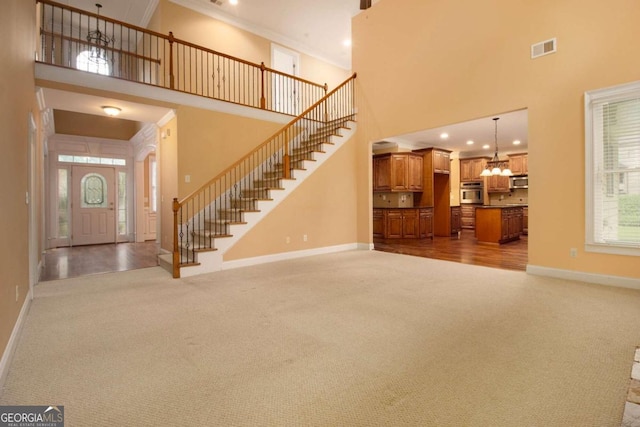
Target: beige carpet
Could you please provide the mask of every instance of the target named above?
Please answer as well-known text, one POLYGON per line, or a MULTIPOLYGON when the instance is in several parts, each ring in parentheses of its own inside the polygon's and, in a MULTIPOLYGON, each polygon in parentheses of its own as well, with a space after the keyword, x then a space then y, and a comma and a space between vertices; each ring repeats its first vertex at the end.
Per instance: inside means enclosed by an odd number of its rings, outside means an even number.
POLYGON ((0 404, 64 404, 67 426, 516 426, 620 426, 635 347, 640 341, 640 292, 531 276, 518 272, 485 268, 379 252, 352 251, 222 272, 174 281, 160 267, 42 283, 38 287, 2 396, 0 404))

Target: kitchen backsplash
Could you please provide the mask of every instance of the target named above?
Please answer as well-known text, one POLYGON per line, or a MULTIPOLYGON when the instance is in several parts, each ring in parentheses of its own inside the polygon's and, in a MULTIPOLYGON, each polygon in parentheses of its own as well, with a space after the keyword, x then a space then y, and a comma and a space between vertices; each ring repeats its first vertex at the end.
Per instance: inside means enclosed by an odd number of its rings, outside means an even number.
POLYGON ((528 204, 528 189, 513 189, 508 193, 493 193, 489 194, 489 204, 493 206, 499 206, 517 204, 528 204))
POLYGON ((373 207, 380 208, 408 207, 413 207, 414 205, 413 193, 410 192, 406 193, 393 193, 374 193, 373 202, 373 207))

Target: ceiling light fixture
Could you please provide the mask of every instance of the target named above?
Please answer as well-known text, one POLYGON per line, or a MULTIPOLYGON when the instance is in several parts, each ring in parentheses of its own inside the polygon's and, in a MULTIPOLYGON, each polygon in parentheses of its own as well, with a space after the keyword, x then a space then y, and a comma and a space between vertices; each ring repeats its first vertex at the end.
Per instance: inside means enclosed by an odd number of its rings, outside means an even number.
POLYGON ((513 145, 518 145, 522 142, 519 140, 514 140, 513 143, 513 145))
POLYGON ((229 0, 229 2, 230 4, 235 6, 236 5, 238 4, 238 0, 229 0))
POLYGON ((102 5, 98 3, 95 4, 97 10, 96 25, 96 29, 88 32, 86 39, 89 44, 89 55, 88 59, 92 62, 101 65, 107 65, 107 60, 106 47, 110 44, 112 40, 104 34, 102 32, 99 28, 99 16, 102 5))
POLYGON ((108 115, 109 116, 114 117, 118 115, 121 111, 121 109, 117 107, 111 106, 102 106, 101 108, 103 109, 104 113, 108 115))
POLYGON ((495 141, 495 150, 493 158, 487 162, 486 168, 484 169, 480 175, 481 177, 494 176, 498 175, 501 176, 511 176, 513 175, 511 171, 508 166, 508 161, 499 161, 498 150, 497 125, 499 118, 493 118, 495 125, 495 131, 494 135, 495 141))
POLYGON ((343 46, 348 47, 350 47, 352 45, 352 41, 349 39, 347 39, 343 41, 343 46))
POLYGON ((448 139, 449 136, 448 133, 442 133, 440 136, 441 139, 448 139))
POLYGON ((473 145, 474 143, 474 141, 473 140, 469 140, 465 143, 468 145, 473 145))

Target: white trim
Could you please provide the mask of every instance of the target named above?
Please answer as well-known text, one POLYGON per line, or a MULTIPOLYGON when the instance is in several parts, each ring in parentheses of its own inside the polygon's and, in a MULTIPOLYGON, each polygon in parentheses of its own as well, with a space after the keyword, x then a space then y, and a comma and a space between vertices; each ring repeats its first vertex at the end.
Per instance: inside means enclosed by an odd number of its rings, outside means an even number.
POLYGON ((205 15, 264 38, 270 41, 285 45, 300 52, 330 64, 349 71, 351 68, 350 58, 344 62, 338 61, 320 53, 311 47, 305 44, 260 26, 237 17, 232 16, 222 12, 213 10, 205 5, 207 4, 196 0, 169 0, 171 2, 205 15))
POLYGON ((139 26, 146 29, 156 9, 159 2, 159 0, 149 0, 141 21, 140 20, 139 26))
POLYGON ((4 386, 17 344, 19 336, 21 332, 27 315, 29 311, 33 295, 30 290, 26 296, 26 297, 8 342, 0 360, 0 395, 1 397, 4 386))
POLYGON ((224 270, 251 266, 268 263, 312 256, 354 250, 362 250, 361 246, 357 243, 350 243, 352 244, 347 244, 310 249, 273 254, 249 258, 227 261, 223 262, 221 270, 224 270))
POLYGON ((164 126, 175 117, 176 117, 175 111, 176 110, 172 109, 156 123, 158 127, 162 127, 164 126))
POLYGON ((528 264, 526 270, 527 273, 533 275, 551 277, 563 279, 617 287, 636 289, 640 290, 640 279, 629 278, 625 277, 599 274, 552 268, 532 265, 528 264))

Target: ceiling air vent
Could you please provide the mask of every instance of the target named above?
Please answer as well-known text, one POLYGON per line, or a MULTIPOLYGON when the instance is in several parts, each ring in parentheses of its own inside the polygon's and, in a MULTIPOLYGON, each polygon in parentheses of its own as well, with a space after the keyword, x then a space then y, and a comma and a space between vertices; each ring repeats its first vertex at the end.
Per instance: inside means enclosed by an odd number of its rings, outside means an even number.
POLYGON ((210 0, 211 3, 216 5, 221 6, 223 3, 223 1, 221 0, 210 0))
POLYGON ((548 40, 531 45, 531 59, 535 58, 549 54, 557 52, 557 42, 556 38, 548 40))

